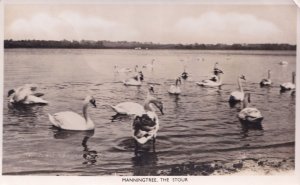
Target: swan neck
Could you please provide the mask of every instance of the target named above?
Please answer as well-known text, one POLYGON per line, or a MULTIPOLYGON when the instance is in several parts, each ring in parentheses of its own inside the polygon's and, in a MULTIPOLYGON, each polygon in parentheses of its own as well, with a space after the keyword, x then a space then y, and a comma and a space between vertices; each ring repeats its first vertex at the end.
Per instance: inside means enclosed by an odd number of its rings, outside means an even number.
POLYGON ((295 84, 295 74, 293 72, 292 79, 292 83, 295 84))
POLYGON ((238 85, 240 92, 243 92, 243 89, 241 83, 240 77, 238 77, 238 85))
POLYGON ((151 100, 146 100, 145 105, 144 103, 144 108, 146 112, 149 111, 154 112, 154 108, 150 105, 152 104, 151 100))
POLYGON ((88 103, 85 103, 83 107, 83 117, 85 118, 86 122, 87 122, 89 118, 88 115, 87 111, 88 107, 88 103))
POLYGON ((272 78, 271 77, 270 71, 268 71, 268 79, 272 78))
POLYGON ((246 96, 243 101, 243 108, 246 108, 248 105, 248 100, 246 96))

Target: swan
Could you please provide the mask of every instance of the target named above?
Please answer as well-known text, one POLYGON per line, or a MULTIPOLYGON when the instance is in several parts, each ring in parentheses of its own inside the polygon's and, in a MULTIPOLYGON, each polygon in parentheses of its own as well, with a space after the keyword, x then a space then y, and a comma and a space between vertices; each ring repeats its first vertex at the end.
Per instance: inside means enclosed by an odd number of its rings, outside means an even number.
POLYGON ((138 73, 137 76, 133 77, 123 81, 123 84, 127 86, 140 86, 142 85, 141 78, 142 77, 141 73, 138 73))
POLYGON ((245 96, 245 92, 244 94, 243 88, 241 84, 241 80, 246 80, 245 76, 244 75, 240 75, 237 80, 238 82, 239 91, 235 91, 231 92, 229 99, 229 102, 232 102, 243 101, 243 100, 245 96))
POLYGON ((115 72, 118 73, 128 73, 132 72, 132 69, 128 68, 122 68, 118 69, 120 68, 116 65, 114 67, 115 72))
POLYGON ((268 78, 266 79, 262 79, 260 83, 260 86, 270 86, 272 84, 271 77, 271 72, 272 71, 268 70, 268 78))
POLYGON ((185 81, 187 79, 189 75, 188 74, 186 71, 186 66, 184 66, 184 71, 181 75, 181 79, 182 77, 185 81))
MULTIPOLYGON (((137 103, 133 102, 123 102, 113 106, 109 105, 117 114, 126 115, 141 115, 145 113, 144 107, 141 105, 137 103)), ((155 99, 152 95, 154 92, 154 87, 151 85, 148 90, 147 96, 145 101, 147 101, 151 99, 155 99)))
POLYGON ((175 84, 176 85, 171 85, 170 89, 167 91, 171 94, 173 94, 177 95, 181 93, 181 90, 179 86, 179 82, 181 85, 181 78, 180 77, 176 79, 175 84))
POLYGON ((144 107, 145 112, 144 114, 135 116, 132 126, 132 137, 140 144, 144 144, 150 140, 153 139, 153 143, 154 145, 157 133, 157 132, 159 128, 159 122, 158 117, 153 106, 154 105, 159 109, 163 116, 163 105, 161 101, 154 99, 149 99, 145 102, 144 107))
POLYGON ((295 72, 293 72, 292 75, 292 82, 287 82, 280 85, 281 91, 294 90, 296 88, 295 83, 295 72))
POLYGON ((214 79, 203 80, 202 82, 196 82, 197 85, 207 87, 218 87, 222 85, 222 82, 220 74, 223 74, 223 71, 219 70, 215 73, 217 74, 216 77, 215 81, 214 79))
POLYGON ((243 109, 239 112, 238 117, 240 120, 241 121, 247 123, 260 123, 263 119, 263 117, 260 111, 256 108, 254 108, 248 107, 248 103, 250 103, 250 93, 246 93, 243 102, 243 109))
POLYGON ((152 59, 151 63, 149 63, 145 65, 143 65, 143 68, 145 68, 153 70, 154 66, 154 63, 155 59, 152 59))
POLYGON ((218 63, 219 62, 216 62, 213 69, 213 74, 210 79, 211 81, 215 81, 215 83, 218 79, 218 74, 222 73, 224 72, 217 67, 218 63))
POLYGON ((281 65, 287 65, 289 63, 286 61, 282 61, 278 63, 281 65))
POLYGON ((48 104, 48 101, 42 99, 42 98, 39 97, 45 95, 41 93, 35 93, 37 86, 36 84, 26 84, 24 85, 19 87, 8 91, 8 97, 12 96, 11 97, 9 101, 9 102, 13 104, 22 104, 26 105, 33 104, 48 104))
POLYGON ((95 126, 93 122, 88 115, 87 110, 89 103, 96 107, 96 101, 93 97, 88 95, 84 100, 83 111, 83 117, 80 115, 74 112, 68 111, 56 113, 53 115, 48 114, 50 122, 56 127, 66 130, 75 130, 79 131, 94 130, 95 126))

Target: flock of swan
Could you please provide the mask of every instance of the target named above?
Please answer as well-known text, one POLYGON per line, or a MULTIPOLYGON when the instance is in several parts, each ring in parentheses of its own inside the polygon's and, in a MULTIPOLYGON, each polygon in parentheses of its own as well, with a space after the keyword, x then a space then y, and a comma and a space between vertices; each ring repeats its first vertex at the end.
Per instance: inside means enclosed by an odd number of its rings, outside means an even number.
MULTIPOLYGON (((162 115, 164 114, 163 109, 163 102, 154 97, 154 86, 150 85, 143 105, 133 102, 122 102, 116 105, 108 105, 112 110, 118 114, 123 115, 132 115, 134 118, 132 125, 132 136, 137 143, 144 144, 150 140, 153 140, 153 145, 155 142, 156 136, 159 129, 159 120, 155 107, 159 110, 162 115)), ((96 107, 96 99, 92 96, 88 95, 84 100, 83 105, 83 115, 70 111, 59 112, 54 114, 48 114, 50 122, 58 129, 83 131, 95 129, 95 125, 89 116, 87 111, 89 106, 96 107)), ((249 124, 260 124, 263 119, 261 112, 257 108, 249 106, 250 100, 250 93, 245 93, 242 86, 242 80, 247 80, 243 74, 237 77, 238 90, 231 93, 228 99, 229 103, 233 103, 242 102, 242 109, 237 115, 240 121, 249 124)), ((42 104, 48 104, 48 101, 41 98, 44 94, 37 91, 37 84, 26 84, 22 86, 8 91, 9 103, 17 105, 42 104)), ((221 75, 225 73, 218 67, 218 63, 215 63, 212 76, 208 79, 196 82, 197 85, 205 87, 218 87, 222 85, 222 80, 221 75)), ((136 65, 134 70, 136 73, 134 76, 123 81, 123 84, 127 86, 141 86, 144 79, 143 71, 138 71, 138 67, 136 65)), ((171 85, 168 91, 169 94, 178 95, 182 94, 180 87, 182 80, 188 79, 189 75, 184 68, 184 71, 175 81, 174 85, 171 85)), ((292 81, 280 85, 281 91, 287 91, 291 90, 294 95, 295 91, 295 71, 292 74, 292 81)), ((271 72, 272 71, 268 70, 268 77, 261 80, 260 85, 263 87, 272 85, 271 72)), ((125 73, 134 71, 129 68, 120 68, 117 66, 114 67, 116 73, 125 73)), ((142 67, 154 70, 154 60, 149 64, 142 67)))

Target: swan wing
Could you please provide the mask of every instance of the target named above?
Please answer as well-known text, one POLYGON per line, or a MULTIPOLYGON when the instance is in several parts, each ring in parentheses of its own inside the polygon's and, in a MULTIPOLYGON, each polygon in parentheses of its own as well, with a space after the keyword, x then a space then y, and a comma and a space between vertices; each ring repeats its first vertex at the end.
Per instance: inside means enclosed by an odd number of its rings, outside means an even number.
POLYGON ((230 96, 230 100, 233 101, 242 101, 244 98, 244 92, 239 91, 235 91, 231 93, 230 96))
POLYGON ((287 90, 295 89, 295 84, 294 84, 290 82, 286 82, 288 83, 284 83, 280 85, 281 88, 287 90))
POLYGON ((141 82, 136 80, 132 78, 128 79, 122 82, 126 85, 130 85, 137 86, 141 85, 141 82))
POLYGON ((135 115, 141 115, 145 113, 145 111, 142 105, 139 104, 134 102, 124 102, 120 103, 115 106, 113 106, 113 108, 116 112, 120 114, 135 115))
POLYGON ((70 111, 67 111, 63 112, 55 113, 53 116, 49 115, 49 119, 50 121, 53 125, 62 129, 71 130, 86 130, 86 127, 87 123, 85 119, 83 117, 76 113, 70 111))
POLYGON ((263 118, 263 117, 260 111, 256 108, 251 108, 247 107, 249 108, 244 108, 238 115, 238 116, 240 119, 248 121, 253 122, 257 120, 262 120, 263 118))
POLYGON ((24 102, 22 103, 27 104, 48 104, 48 101, 45 100, 39 97, 37 97, 33 95, 28 95, 24 102))
POLYGON ((204 80, 201 82, 200 82, 195 83, 201 86, 216 87, 223 85, 222 84, 222 82, 220 81, 204 80))
POLYGON ((175 93, 176 91, 176 86, 172 85, 171 85, 168 92, 171 93, 175 93))

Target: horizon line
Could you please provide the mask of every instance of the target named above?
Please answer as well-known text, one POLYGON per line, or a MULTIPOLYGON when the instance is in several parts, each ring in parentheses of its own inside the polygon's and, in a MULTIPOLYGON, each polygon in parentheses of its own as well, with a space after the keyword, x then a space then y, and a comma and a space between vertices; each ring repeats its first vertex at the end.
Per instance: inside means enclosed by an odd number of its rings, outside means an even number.
POLYGON ((106 39, 100 40, 81 39, 80 40, 74 39, 70 40, 66 39, 59 39, 55 40, 49 39, 51 40, 41 39, 15 39, 9 38, 11 39, 4 39, 4 41, 12 40, 13 41, 60 41, 79 42, 83 41, 94 42, 104 41, 109 42, 126 42, 130 43, 132 42, 144 44, 150 44, 169 45, 177 45, 175 44, 188 45, 200 44, 209 45, 219 45, 217 44, 226 45, 230 45, 239 44, 243 45, 248 44, 246 45, 261 44, 279 44, 283 45, 285 44, 295 46, 297 46, 297 43, 294 44, 286 42, 265 42, 247 43, 238 42, 234 43, 202 43, 198 42, 188 43, 162 43, 150 41, 138 41, 120 40, 115 41, 111 40, 104 40, 106 39))

